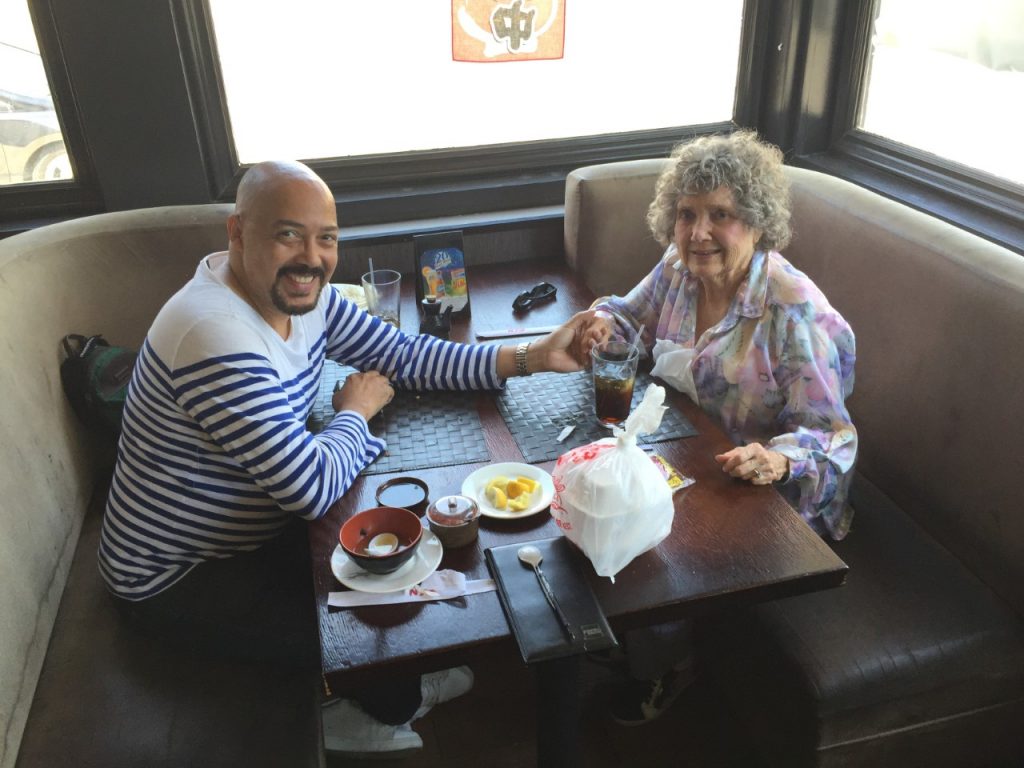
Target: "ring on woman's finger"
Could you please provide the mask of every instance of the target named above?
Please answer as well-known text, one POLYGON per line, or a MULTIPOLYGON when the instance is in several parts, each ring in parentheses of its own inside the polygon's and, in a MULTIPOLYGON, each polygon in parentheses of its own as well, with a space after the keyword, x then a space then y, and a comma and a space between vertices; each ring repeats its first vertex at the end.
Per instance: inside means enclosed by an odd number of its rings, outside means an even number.
POLYGON ((762 475, 762 474, 759 469, 755 469, 753 473, 754 478, 757 479, 761 479, 762 475))

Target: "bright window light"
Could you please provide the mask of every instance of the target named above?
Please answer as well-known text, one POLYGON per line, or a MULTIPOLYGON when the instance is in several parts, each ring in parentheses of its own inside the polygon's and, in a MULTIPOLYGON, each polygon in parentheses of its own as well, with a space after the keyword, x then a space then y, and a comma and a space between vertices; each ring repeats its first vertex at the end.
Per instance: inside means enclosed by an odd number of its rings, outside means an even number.
MULTIPOLYGON (((292 0, 284 13, 280 5, 242 0, 209 0, 236 151, 242 164, 273 158, 312 159, 487 145, 624 132, 727 121, 732 118, 743 5, 742 0, 562 0, 565 13, 564 51, 561 59, 478 63, 452 60, 452 11, 462 5, 511 6, 513 0, 389 0, 385 2, 292 0)), ((552 0, 520 0, 523 11, 552 0)))
POLYGON ((1019 150, 1021 127, 1024 123, 1024 3, 1019 0, 976 0, 968 4, 959 0, 880 0, 865 100, 860 125, 862 129, 1019 184, 1024 184, 1024 151, 1019 150))

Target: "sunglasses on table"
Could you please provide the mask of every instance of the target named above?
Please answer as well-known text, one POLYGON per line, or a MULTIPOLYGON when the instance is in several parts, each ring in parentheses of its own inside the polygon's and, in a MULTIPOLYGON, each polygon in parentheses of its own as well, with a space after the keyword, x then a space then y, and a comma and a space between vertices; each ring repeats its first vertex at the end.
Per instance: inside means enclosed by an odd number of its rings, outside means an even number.
POLYGON ((529 310, 538 304, 555 298, 557 291, 556 287, 546 282, 542 282, 529 290, 521 293, 513 300, 513 309, 518 312, 529 310))

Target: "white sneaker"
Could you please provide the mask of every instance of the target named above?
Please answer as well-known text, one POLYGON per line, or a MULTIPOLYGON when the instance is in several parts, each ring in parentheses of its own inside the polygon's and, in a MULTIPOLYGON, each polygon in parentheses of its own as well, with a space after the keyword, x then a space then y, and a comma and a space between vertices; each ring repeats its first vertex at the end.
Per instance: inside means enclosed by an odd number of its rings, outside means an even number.
POLYGON ((384 724, 367 714, 353 700, 341 699, 323 707, 321 711, 325 752, 330 754, 350 756, 349 757, 386 754, 390 757, 420 749, 423 745, 422 739, 407 723, 397 726, 384 724))
POLYGON ((458 667, 424 675, 421 679, 421 689, 422 703, 414 716, 413 720, 423 717, 435 705, 449 701, 466 693, 473 687, 474 677, 472 670, 467 666, 458 667))

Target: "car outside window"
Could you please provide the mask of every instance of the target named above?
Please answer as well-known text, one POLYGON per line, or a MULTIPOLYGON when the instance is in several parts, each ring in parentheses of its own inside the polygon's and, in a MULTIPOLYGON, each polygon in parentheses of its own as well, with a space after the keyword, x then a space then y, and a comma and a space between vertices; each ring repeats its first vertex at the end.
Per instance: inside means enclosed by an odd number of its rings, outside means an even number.
POLYGON ((73 173, 54 105, 26 3, 19 0, 0 2, 0 185, 73 179, 73 173))

